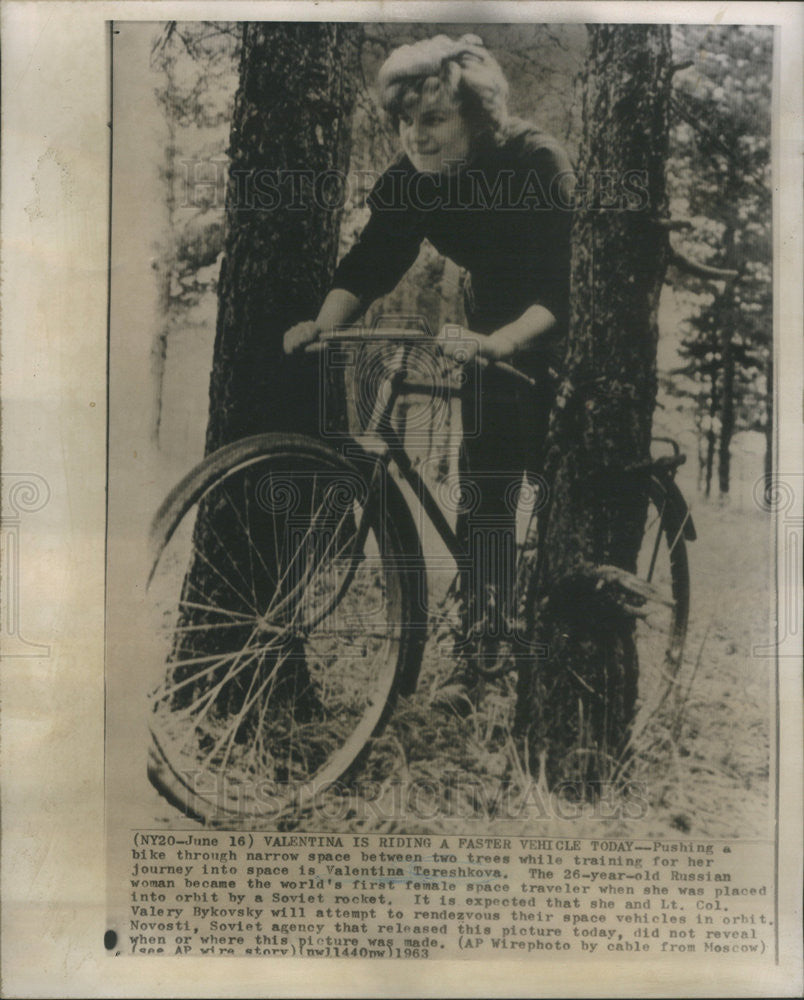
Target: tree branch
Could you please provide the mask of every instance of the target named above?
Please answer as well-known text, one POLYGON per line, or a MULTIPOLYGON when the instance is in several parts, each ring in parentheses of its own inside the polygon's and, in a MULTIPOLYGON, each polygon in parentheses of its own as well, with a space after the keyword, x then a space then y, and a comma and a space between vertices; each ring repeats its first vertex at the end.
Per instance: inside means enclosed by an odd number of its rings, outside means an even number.
POLYGON ((677 73, 687 69, 694 65, 694 60, 689 60, 678 63, 671 64, 670 68, 670 72, 671 76, 677 73))
POLYGON ((730 281, 738 278, 739 274, 737 270, 718 268, 695 261, 671 247, 670 252, 670 263, 679 269, 700 278, 714 280, 730 281))

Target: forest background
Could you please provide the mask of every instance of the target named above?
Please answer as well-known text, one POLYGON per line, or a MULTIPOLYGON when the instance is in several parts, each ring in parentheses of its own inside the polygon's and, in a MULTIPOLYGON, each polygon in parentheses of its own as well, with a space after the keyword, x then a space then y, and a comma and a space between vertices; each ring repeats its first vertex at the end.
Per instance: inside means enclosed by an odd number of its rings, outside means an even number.
MULTIPOLYGON (((770 28, 675 26, 673 32, 675 73, 668 182, 671 216, 689 223, 671 236, 675 250, 706 265, 737 269, 741 279, 733 284, 670 269, 659 312, 659 397, 653 433, 678 439, 690 459, 678 475, 682 490, 692 503, 700 540, 690 547, 693 605, 686 663, 688 695, 672 735, 643 748, 651 792, 651 829, 734 836, 766 831, 769 762, 769 663, 753 654, 756 645, 767 641, 769 621, 770 524, 764 477, 772 466, 773 361, 770 121, 773 35, 770 28), (729 586, 730 605, 721 602, 723 585, 729 586)), ((139 179, 150 200, 142 222, 152 251, 136 329, 141 357, 147 345, 149 387, 147 464, 157 494, 164 492, 203 454, 223 236, 228 137, 237 78, 241 27, 234 23, 119 24, 114 57, 139 70, 139 92, 153 103, 140 131, 151 175, 139 179)), ((575 157, 580 132, 580 78, 587 36, 583 25, 484 25, 479 33, 500 62, 511 86, 511 110, 555 135, 575 157)), ((400 739, 407 776, 439 775, 445 767, 467 768, 485 789, 473 802, 478 822, 486 824, 496 785, 516 762, 487 737, 508 709, 502 700, 476 717, 471 734, 457 741, 450 725, 434 731, 413 705, 377 750, 378 762, 396 756, 400 739)), ((395 142, 382 123, 372 87, 379 66, 392 47, 441 30, 455 36, 457 25, 370 24, 363 33, 347 197, 341 228, 341 254, 352 244, 367 218, 365 197, 375 176, 395 155, 395 142)), ((462 319, 462 273, 425 244, 415 266, 390 296, 374 306, 368 320, 384 312, 426 315, 432 328, 462 319)))

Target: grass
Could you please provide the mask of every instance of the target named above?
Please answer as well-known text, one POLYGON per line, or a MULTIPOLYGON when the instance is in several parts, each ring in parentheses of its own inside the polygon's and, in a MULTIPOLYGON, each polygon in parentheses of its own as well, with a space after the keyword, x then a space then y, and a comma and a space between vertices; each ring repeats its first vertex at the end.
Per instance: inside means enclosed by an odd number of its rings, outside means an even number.
MULTIPOLYGON (((434 637, 426 647, 419 685, 413 696, 399 701, 384 731, 375 739, 356 772, 321 794, 312 809, 284 816, 274 825, 281 829, 391 833, 452 833, 654 837, 761 837, 769 832, 770 703, 769 660, 753 656, 754 644, 768 641, 769 617, 763 597, 767 590, 766 517, 756 510, 720 509, 713 504, 695 510, 699 539, 689 547, 693 598, 685 657, 666 698, 646 696, 646 707, 638 712, 627 756, 616 783, 595 802, 581 801, 570 786, 550 792, 541 767, 528 768, 527 749, 514 739, 515 674, 487 682, 484 693, 466 719, 430 708, 429 694, 453 666, 434 637), (723 600, 724 582, 728 581, 729 600, 723 600)), ((167 808, 162 800, 155 808, 164 822, 175 824, 176 816, 166 817, 167 808)))
POLYGON ((355 777, 332 788, 321 799, 324 808, 287 820, 287 828, 376 832, 583 835, 746 837, 766 836, 769 829, 769 662, 752 656, 754 641, 767 636, 769 624, 764 602, 756 599, 766 591, 768 567, 762 556, 768 521, 757 511, 725 511, 713 505, 695 511, 700 537, 691 547, 693 600, 684 659, 664 699, 646 689, 645 708, 638 710, 626 761, 613 785, 595 802, 580 801, 571 786, 549 792, 540 767, 535 774, 527 767, 526 750, 514 740, 515 674, 490 683, 469 717, 462 719, 429 708, 429 692, 452 666, 433 640, 427 645, 418 692, 400 704, 355 777), (721 599, 724 580, 730 580, 730 600, 721 599))

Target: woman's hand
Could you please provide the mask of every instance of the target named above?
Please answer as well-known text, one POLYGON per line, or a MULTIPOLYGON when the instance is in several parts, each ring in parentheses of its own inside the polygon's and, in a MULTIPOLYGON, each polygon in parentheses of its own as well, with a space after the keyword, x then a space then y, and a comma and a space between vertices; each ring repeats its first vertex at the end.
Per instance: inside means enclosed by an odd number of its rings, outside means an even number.
POLYGON ((307 345, 315 341, 322 332, 322 328, 318 321, 304 321, 293 326, 284 334, 283 341, 283 346, 285 354, 292 354, 302 349, 307 345))
POLYGON ((476 356, 483 356, 481 342, 485 337, 455 324, 445 324, 436 338, 436 340, 444 356, 459 364, 469 364, 476 356))
POLYGON ((320 309, 316 319, 298 323, 284 334, 283 347, 286 354, 295 353, 315 342, 323 332, 351 323, 365 309, 365 304, 354 294, 344 289, 334 288, 329 291, 320 309))
POLYGON ((515 352, 507 339, 499 337, 496 333, 491 335, 480 334, 454 324, 448 324, 443 326, 436 339, 444 355, 460 364, 467 364, 477 356, 492 362, 509 360, 515 352))

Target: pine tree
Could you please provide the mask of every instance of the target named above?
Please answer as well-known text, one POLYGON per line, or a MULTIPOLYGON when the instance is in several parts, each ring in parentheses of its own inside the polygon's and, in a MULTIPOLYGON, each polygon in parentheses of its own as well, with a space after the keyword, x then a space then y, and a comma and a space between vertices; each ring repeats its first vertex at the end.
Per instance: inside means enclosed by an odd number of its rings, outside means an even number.
POLYGON ((578 201, 573 227, 571 322, 566 376, 551 418, 545 471, 550 493, 541 539, 535 593, 530 602, 534 639, 545 646, 546 656, 520 669, 516 727, 526 742, 532 772, 542 771, 551 785, 568 776, 593 783, 607 778, 627 739, 635 704, 638 666, 632 619, 599 583, 598 566, 610 565, 634 572, 646 513, 652 419, 656 392, 657 307, 667 259, 666 234, 655 220, 666 214, 665 169, 668 134, 668 103, 671 74, 669 29, 663 26, 599 26, 591 27, 585 73, 583 135, 577 173, 585 193, 578 201), (592 197, 594 178, 641 170, 647 197, 628 200, 616 211, 592 197))
POLYGON ((676 77, 672 106, 674 122, 668 174, 669 190, 677 211, 689 216, 691 225, 677 237, 679 248, 692 247, 693 255, 711 265, 737 272, 737 280, 712 282, 704 276, 683 276, 685 288, 697 294, 699 303, 688 324, 680 355, 688 362, 679 373, 692 378, 706 436, 707 496, 716 453, 719 493, 729 493, 732 436, 739 430, 759 430, 766 437, 766 467, 771 465, 773 392, 772 365, 770 128, 772 29, 756 26, 729 26, 714 30, 687 26, 677 31, 676 53, 689 67, 676 77))

